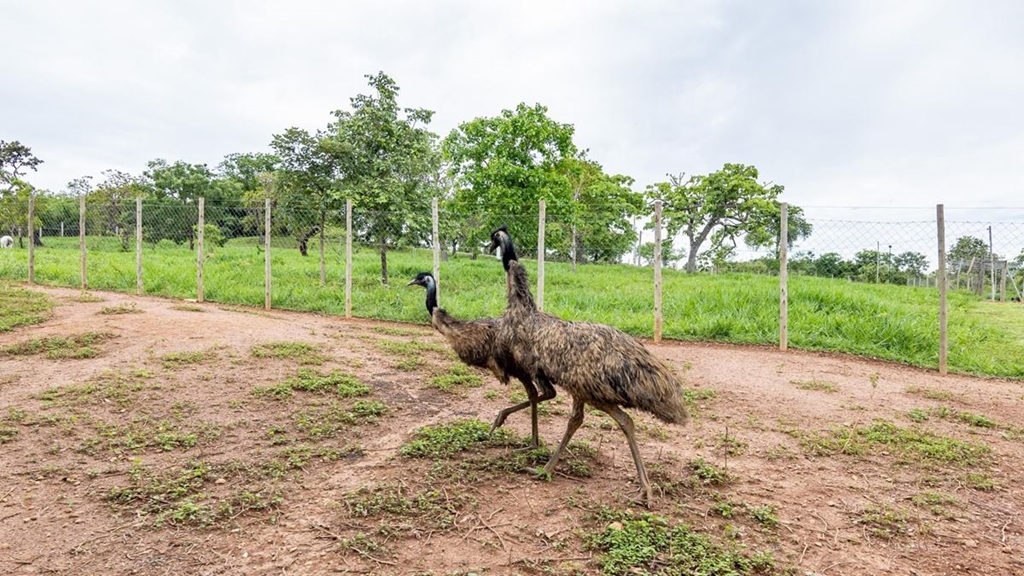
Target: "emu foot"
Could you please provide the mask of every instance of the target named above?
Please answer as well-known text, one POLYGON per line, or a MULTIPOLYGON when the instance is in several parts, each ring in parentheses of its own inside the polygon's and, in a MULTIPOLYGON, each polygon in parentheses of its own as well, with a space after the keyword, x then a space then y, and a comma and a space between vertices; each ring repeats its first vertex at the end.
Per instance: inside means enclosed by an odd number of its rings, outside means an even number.
POLYGON ((522 470, 526 473, 532 474, 535 480, 541 480, 550 482, 552 479, 552 474, 542 467, 527 467, 522 470))

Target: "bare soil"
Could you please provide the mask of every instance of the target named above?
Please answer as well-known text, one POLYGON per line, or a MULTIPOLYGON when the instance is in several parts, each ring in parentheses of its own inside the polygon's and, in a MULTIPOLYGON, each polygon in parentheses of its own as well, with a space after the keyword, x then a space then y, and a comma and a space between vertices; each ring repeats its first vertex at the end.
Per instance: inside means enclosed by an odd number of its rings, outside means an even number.
MULTIPOLYGON (((420 427, 473 418, 489 423, 520 389, 517 381, 506 387, 482 372, 483 386, 438 390, 429 381, 457 364, 440 336, 425 327, 98 293, 102 301, 78 302, 76 290, 42 289, 59 302, 50 321, 0 334, 0 348, 42 337, 104 333, 86 359, 0 353, 0 573, 7 574, 600 574, 602 555, 587 539, 609 527, 600 509, 646 511, 635 503, 637 482, 625 438, 606 416, 591 412, 576 438, 593 448, 566 459, 550 482, 498 465, 515 455, 515 447, 480 446, 445 459, 407 458, 398 453, 420 427), (370 386, 371 394, 355 399, 299 390, 279 399, 266 391, 302 371, 341 371, 370 386), (310 343, 321 356, 263 357, 252 350, 267 342, 310 343), (383 402, 384 415, 363 417, 356 402, 383 402), (119 305, 130 314, 102 314, 119 305)), ((650 511, 729 546, 772 553, 777 574, 854 575, 1024 574, 1024 386, 1019 382, 953 376, 852 357, 734 346, 647 342, 650 349, 677 369, 696 399, 689 424, 672 427, 635 412, 642 454, 660 490, 650 511), (903 428, 987 446, 992 452, 977 464, 909 459, 897 444, 854 451, 849 438, 830 451, 813 448, 832 429, 868 428, 881 419, 903 428), (732 479, 720 484, 700 482, 691 464, 701 458, 732 479), (768 504, 779 524, 754 519, 752 511, 768 504)), ((563 433, 570 403, 562 391, 541 419, 541 436, 553 448, 563 433)), ((511 416, 505 426, 521 437, 529 432, 528 411, 511 416)))

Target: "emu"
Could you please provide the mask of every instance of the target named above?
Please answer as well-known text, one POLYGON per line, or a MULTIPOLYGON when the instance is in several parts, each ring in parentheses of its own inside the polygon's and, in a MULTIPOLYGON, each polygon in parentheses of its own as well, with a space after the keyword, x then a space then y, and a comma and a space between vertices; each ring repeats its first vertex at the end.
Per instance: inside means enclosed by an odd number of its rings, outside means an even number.
POLYGON ((0 248, 5 249, 9 249, 13 248, 13 239, 10 235, 5 235, 0 238, 0 248))
POLYGON ((491 428, 492 432, 501 426, 509 415, 526 408, 531 407, 532 447, 536 449, 539 445, 537 405, 556 396, 554 388, 543 378, 537 378, 536 384, 540 386, 539 394, 532 377, 515 362, 509 350, 500 346, 497 337, 503 318, 486 318, 469 321, 459 321, 438 306, 436 294, 436 281, 430 273, 421 272, 408 285, 418 285, 426 288, 426 307, 433 326, 442 334, 465 364, 488 369, 505 385, 512 376, 521 381, 528 396, 527 401, 505 408, 499 412, 491 428))
POLYGON ((493 231, 490 251, 500 247, 506 275, 508 305, 499 324, 499 346, 510 349, 517 363, 530 374, 567 390, 573 398, 572 411, 564 436, 542 471, 550 477, 563 451, 584 420, 584 406, 588 404, 607 413, 618 425, 625 435, 635 464, 644 501, 649 506, 652 500, 652 489, 636 442, 633 421, 622 408, 637 408, 652 414, 664 422, 682 424, 688 419, 680 382, 667 367, 634 338, 610 326, 595 323, 566 321, 537 310, 530 292, 528 274, 519 263, 506 226, 493 231))

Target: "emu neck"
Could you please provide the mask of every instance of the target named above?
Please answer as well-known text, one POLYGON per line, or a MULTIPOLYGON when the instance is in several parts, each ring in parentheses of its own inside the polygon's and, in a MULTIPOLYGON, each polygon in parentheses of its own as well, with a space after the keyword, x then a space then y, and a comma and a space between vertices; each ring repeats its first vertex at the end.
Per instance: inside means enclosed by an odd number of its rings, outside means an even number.
POLYGON ((511 260, 512 261, 518 261, 517 255, 509 237, 505 235, 501 235, 499 240, 501 248, 503 266, 506 272, 509 270, 511 260))
POLYGON ((426 288, 426 309, 429 315, 433 316, 433 310, 437 308, 438 306, 435 282, 431 279, 427 281, 426 288))

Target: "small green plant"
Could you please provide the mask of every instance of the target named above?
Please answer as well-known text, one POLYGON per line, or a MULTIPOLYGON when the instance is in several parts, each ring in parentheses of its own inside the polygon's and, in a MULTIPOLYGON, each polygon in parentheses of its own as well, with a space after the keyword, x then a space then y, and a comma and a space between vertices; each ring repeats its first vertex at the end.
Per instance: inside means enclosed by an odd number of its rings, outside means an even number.
POLYGON ((954 516, 949 510, 950 506, 958 507, 962 505, 955 497, 943 493, 926 491, 915 495, 912 498, 913 504, 919 507, 928 509, 934 515, 948 518, 954 516))
POLYGON ((913 421, 918 423, 926 421, 930 419, 929 411, 925 409, 915 408, 909 411, 907 415, 909 419, 913 421))
POLYGON ((291 398, 294 391, 310 392, 320 394, 333 394, 340 397, 352 397, 369 395, 373 391, 353 375, 348 374, 335 370, 328 374, 323 374, 311 369, 300 369, 295 376, 291 377, 285 381, 268 387, 258 386, 253 389, 253 394, 259 397, 280 400, 291 398))
POLYGON ((980 491, 994 491, 997 487, 995 481, 988 475, 984 473, 968 473, 965 478, 964 484, 972 489, 980 491))
POLYGON ((986 428, 994 428, 998 427, 997 422, 984 415, 967 412, 957 412, 957 418, 964 422, 965 422, 972 426, 986 428))
POLYGON ((905 534, 909 531, 907 525, 912 516, 904 509, 883 504, 879 506, 870 506, 864 509, 858 518, 858 522, 868 526, 873 535, 888 540, 905 534))
POLYGON ((730 475, 726 472, 707 462, 700 457, 690 461, 688 465, 697 483, 704 486, 712 486, 723 485, 727 483, 731 480, 730 475))
POLYGON ((986 445, 962 441, 922 431, 905 429, 884 420, 878 420, 869 426, 861 427, 836 426, 823 433, 799 434, 802 444, 806 450, 817 455, 844 454, 858 456, 879 448, 894 452, 904 460, 941 464, 952 464, 965 466, 976 465, 987 461, 992 449, 986 445))
POLYGON ((413 440, 400 447, 400 454, 407 457, 429 458, 433 459, 444 458, 478 445, 486 445, 490 443, 503 443, 512 433, 504 428, 497 429, 492 436, 489 424, 473 419, 466 419, 420 428, 415 434, 413 440))
POLYGON ((779 522, 774 505, 769 504, 765 504, 751 509, 750 512, 752 518, 765 529, 774 529, 778 524, 779 522))
POLYGON ((822 380, 791 380, 790 383, 795 385, 798 388, 804 390, 819 391, 829 393, 834 393, 838 391, 838 386, 830 382, 822 380))
POLYGON ((6 426, 0 426, 0 445, 5 444, 14 440, 18 436, 19 432, 17 428, 6 426))
POLYGON ((181 304, 172 306, 171 305, 171 309, 180 311, 197 312, 205 312, 206 310, 202 307, 196 305, 186 304, 181 304))
POLYGON ((482 377, 475 373, 470 371, 468 367, 462 364, 455 364, 450 367, 446 373, 432 378, 428 384, 428 387, 435 388, 444 392, 452 393, 464 387, 480 387, 483 383, 482 377))

